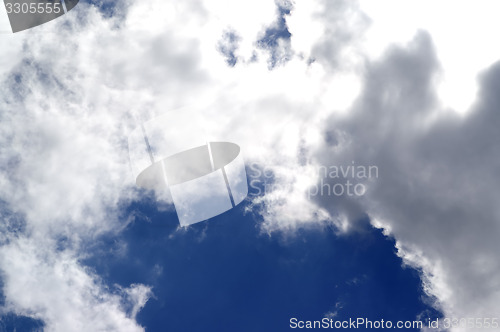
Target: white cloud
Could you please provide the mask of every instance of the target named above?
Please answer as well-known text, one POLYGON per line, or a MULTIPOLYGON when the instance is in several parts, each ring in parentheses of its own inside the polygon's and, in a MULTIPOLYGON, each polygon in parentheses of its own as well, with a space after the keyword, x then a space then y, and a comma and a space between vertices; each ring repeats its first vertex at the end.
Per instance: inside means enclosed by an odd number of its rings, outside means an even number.
POLYGON ((443 77, 438 88, 439 95, 445 106, 453 108, 457 113, 465 113, 469 108, 476 98, 477 88, 476 76, 479 71, 496 61, 500 56, 500 46, 490 39, 500 27, 500 23, 496 17, 500 4, 495 0, 484 1, 477 5, 473 6, 466 2, 446 1, 435 2, 427 0, 421 1, 403 2, 395 0, 384 0, 375 2, 367 0, 360 0, 362 9, 373 18, 373 24, 365 40, 372 56, 380 55, 388 43, 398 43, 403 44, 408 40, 420 29, 429 30, 436 45, 436 52, 443 68, 443 77))
POLYGON ((151 291, 148 287, 136 285, 124 290, 126 297, 118 291, 114 293, 101 283, 98 277, 78 263, 77 259, 67 251, 57 252, 54 248, 54 243, 36 238, 20 238, 0 248, 0 257, 3 279, 5 284, 4 293, 6 300, 6 309, 18 314, 29 316, 43 320, 49 331, 141 331, 142 329, 134 320, 137 312, 149 298, 151 291), (124 306, 133 306, 127 314, 124 306))
MULTIPOLYGON (((274 98, 287 92, 281 81, 292 74, 284 69, 276 79, 262 63, 243 67, 235 74, 227 67, 215 45, 231 22, 207 21, 208 15, 215 17, 224 13, 224 7, 214 7, 210 14, 195 1, 178 4, 159 2, 134 3, 124 10, 127 14, 124 19, 104 19, 94 8, 82 3, 67 15, 49 24, 15 35, 17 39, 1 52, 13 60, 1 66, 2 84, 0 139, 2 166, 0 196, 7 210, 15 214, 4 218, 6 233, 0 252, 5 258, 0 266, 4 276, 4 292, 9 310, 42 319, 48 331, 141 330, 133 320, 149 296, 149 287, 137 285, 116 294, 99 281, 98 277, 79 263, 85 243, 104 233, 120 231, 127 223, 120 216, 120 206, 134 197, 133 182, 128 164, 127 135, 139 121, 193 102, 194 98, 208 106, 202 115, 197 108, 186 108, 182 111, 186 118, 202 124, 210 123, 226 131, 245 127, 236 136, 249 146, 248 153, 260 154, 259 142, 252 142, 256 127, 263 133, 262 138, 268 144, 274 140, 273 123, 264 124, 267 113, 278 105, 283 109, 273 117, 280 119, 289 112, 284 103, 274 98), (259 114, 250 122, 244 121, 247 112, 259 105, 259 114), (261 96, 255 100, 252 89, 257 87, 261 96), (60 249, 55 243, 62 238, 66 240, 60 249), (240 81, 240 74, 248 74, 249 80, 240 81), (8 225, 18 219, 19 228, 8 225), (58 33, 50 33, 55 24, 58 33)), ((255 40, 276 18, 276 6, 262 1, 258 17, 250 17, 243 7, 238 22, 249 22, 238 30, 243 45, 252 45, 255 40)), ((279 143, 292 156, 295 152, 286 140, 279 143)), ((297 116, 303 117, 296 108, 290 122, 297 116)), ((311 97, 301 92, 297 100, 311 97)), ((262 158, 272 154, 264 151, 262 158)), ((172 128, 182 128, 173 123, 172 128)))
MULTIPOLYGON (((280 54, 293 54, 288 62, 269 71, 267 65, 268 54, 255 43, 277 19, 277 6, 269 1, 246 3, 185 1, 178 3, 157 0, 148 2, 127 2, 116 19, 104 19, 94 8, 82 3, 66 16, 19 35, 2 35, 2 59, 10 59, 0 65, 2 97, 0 101, 0 198, 14 215, 4 214, 3 261, 4 293, 10 310, 44 319, 49 331, 76 330, 139 330, 134 318, 151 293, 146 285, 133 285, 121 292, 114 292, 101 283, 98 277, 79 263, 81 244, 99 234, 121 230, 126 224, 119 215, 119 203, 134 198, 133 183, 128 163, 127 136, 138 121, 166 113, 173 119, 169 132, 173 146, 183 144, 183 135, 196 137, 198 132, 186 129, 206 127, 208 131, 238 142, 247 160, 271 168, 276 176, 276 189, 254 201, 253 208, 263 216, 262 231, 290 230, 327 221, 346 231, 357 226, 352 222, 367 213, 396 238, 401 255, 409 264, 422 268, 425 286, 449 315, 487 315, 494 310, 499 297, 495 276, 500 268, 495 260, 498 211, 493 169, 498 166, 494 145, 496 120, 492 111, 497 103, 492 93, 483 93, 469 115, 458 116, 440 104, 466 109, 472 97, 474 75, 498 57, 492 18, 467 26, 453 16, 453 29, 440 29, 440 18, 448 15, 447 8, 414 2, 418 17, 391 1, 391 8, 399 8, 399 15, 361 1, 366 16, 350 1, 297 1, 286 21, 292 35, 290 44, 282 43, 280 54), (306 198, 307 189, 316 182, 315 167, 354 160, 378 165, 381 175, 361 200, 323 198, 314 202, 306 198), (218 47, 225 31, 232 30, 240 37, 235 53, 239 60, 235 67, 228 67, 218 47), (456 33, 476 51, 461 62, 455 60, 462 44, 451 37, 456 33), (433 41, 423 32, 409 45, 403 44, 414 36, 417 28, 429 29, 433 41), (383 52, 394 40, 402 45, 386 57, 383 52), (67 247, 57 250, 54 244, 61 237, 69 238, 67 247), (449 85, 438 90, 440 68, 449 85)), ((494 90, 496 77, 493 70, 483 87, 494 90)), ((486 5, 474 10, 491 13, 496 12, 486 5)))

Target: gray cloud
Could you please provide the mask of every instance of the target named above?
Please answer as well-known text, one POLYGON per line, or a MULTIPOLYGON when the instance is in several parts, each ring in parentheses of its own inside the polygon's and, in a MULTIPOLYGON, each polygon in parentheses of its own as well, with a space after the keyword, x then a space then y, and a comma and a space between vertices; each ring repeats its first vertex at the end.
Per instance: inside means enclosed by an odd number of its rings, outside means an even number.
POLYGON ((315 36, 317 39, 311 50, 309 57, 309 61, 317 61, 331 70, 337 70, 341 68, 349 67, 353 65, 353 54, 348 52, 349 48, 352 48, 355 43, 359 42, 359 38, 366 30, 370 23, 370 19, 359 8, 357 2, 342 0, 338 0, 330 1, 320 1, 320 7, 315 14, 315 19, 321 22, 324 30, 322 36, 315 36))
POLYGON ((409 263, 424 270, 424 283, 431 296, 435 295, 446 314, 462 317, 495 315, 493 303, 499 302, 499 281, 500 265, 495 257, 499 250, 500 216, 497 174, 500 169, 500 157, 496 143, 500 141, 498 107, 500 99, 497 93, 500 82, 500 64, 494 65, 480 77, 481 88, 476 103, 465 117, 441 108, 434 90, 440 68, 430 36, 425 32, 421 32, 405 47, 392 47, 382 59, 369 65, 362 94, 345 116, 333 115, 325 126, 326 143, 315 155, 323 165, 348 165, 353 159, 358 164, 376 165, 380 172, 379 178, 369 182, 366 195, 357 199, 346 197, 340 199, 324 196, 318 199, 319 204, 333 213, 338 212, 348 215, 354 226, 365 211, 378 226, 383 225, 398 242, 400 253, 409 263))
POLYGON ((174 120, 166 131, 171 137, 172 148, 181 142, 186 122, 235 139, 247 160, 272 169, 277 187, 251 202, 263 219, 262 231, 286 231, 327 221, 342 227, 362 230, 369 218, 396 238, 399 251, 407 263, 422 269, 425 289, 436 296, 447 313, 465 316, 484 316, 497 308, 499 284, 494 277, 499 271, 497 260, 498 211, 495 176, 499 163, 494 144, 497 140, 498 69, 494 66, 482 76, 482 88, 475 107, 464 117, 441 107, 434 90, 441 69, 429 34, 422 32, 406 47, 391 47, 380 60, 369 59, 357 45, 370 21, 352 1, 323 1, 297 2, 285 19, 290 35, 290 51, 295 55, 270 72, 267 67, 265 49, 255 61, 244 60, 229 68, 217 48, 221 36, 229 25, 242 37, 234 57, 252 59, 256 41, 276 18, 276 5, 266 0, 253 3, 214 3, 205 9, 196 0, 177 4, 156 0, 130 3, 119 18, 104 17, 98 9, 81 3, 65 21, 56 21, 59 34, 27 34, 1 50, 8 60, 0 65, 2 84, 0 135, 0 192, 3 239, 0 251, 5 294, 11 311, 37 315, 54 331, 61 312, 88 331, 94 329, 86 323, 113 324, 117 331, 142 329, 132 320, 149 296, 148 286, 132 285, 117 296, 110 294, 95 275, 81 266, 78 259, 84 254, 79 244, 102 233, 120 231, 127 222, 119 218, 118 203, 134 198, 125 139, 137 122, 168 111, 174 120), (367 194, 360 198, 328 196, 311 201, 303 194, 318 180, 312 170, 319 165, 350 165, 353 160, 359 165, 377 165, 379 179, 366 180, 367 194), (340 71, 351 71, 363 81, 362 93, 346 113, 337 113, 329 102, 346 94, 343 84, 331 86, 340 71), (57 252, 55 242, 64 235, 68 240, 63 252, 57 252), (81 302, 75 304, 65 296, 73 292, 81 302), (201 106, 170 110, 199 101, 201 106), (26 275, 38 276, 31 281, 21 278, 26 275), (88 296, 89 289, 100 296, 88 296), (64 271, 57 278, 53 271, 64 271))

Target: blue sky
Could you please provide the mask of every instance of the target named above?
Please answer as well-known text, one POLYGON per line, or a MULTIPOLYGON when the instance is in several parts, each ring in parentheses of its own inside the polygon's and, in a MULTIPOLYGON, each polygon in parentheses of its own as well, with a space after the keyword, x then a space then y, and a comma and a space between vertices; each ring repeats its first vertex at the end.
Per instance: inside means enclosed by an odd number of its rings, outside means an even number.
POLYGON ((159 212, 150 196, 125 208, 128 213, 137 216, 120 237, 103 239, 96 246, 94 255, 84 262, 103 276, 108 284, 126 285, 136 283, 152 284, 154 295, 139 314, 136 320, 149 331, 288 331, 290 318, 295 317, 304 320, 319 320, 329 313, 338 312, 337 320, 361 317, 376 320, 412 321, 421 316, 435 318, 440 314, 422 302, 425 297, 418 274, 413 268, 402 268, 402 260, 395 255, 394 241, 381 234, 380 230, 369 227, 362 232, 348 236, 337 236, 333 229, 312 228, 299 230, 291 236, 261 234, 258 226, 259 218, 244 211, 246 202, 221 215, 183 230, 178 230, 178 222, 175 212, 159 212), (123 243, 127 245, 126 253, 110 249, 123 243))
MULTIPOLYGON (((360 232, 349 235, 339 235, 329 226, 302 228, 292 235, 262 233, 259 229, 259 217, 245 211, 249 201, 243 202, 235 208, 204 222, 192 225, 188 228, 179 228, 176 213, 172 211, 159 211, 153 194, 145 192, 142 199, 122 207, 123 218, 134 219, 119 236, 103 236, 88 244, 87 257, 81 263, 96 272, 110 289, 137 283, 152 285, 154 295, 137 316, 137 321, 148 331, 290 331, 290 318, 302 320, 320 320, 326 316, 341 321, 360 317, 372 320, 410 321, 440 318, 440 313, 430 306, 422 287, 418 272, 414 268, 403 266, 402 259, 395 254, 394 240, 382 234, 381 230, 368 226, 360 232)), ((44 326, 43 321, 7 314, 2 317, 1 331, 35 331, 44 326)), ((252 188, 249 195, 258 194, 252 188)), ((66 239, 60 239, 62 247, 66 239)))

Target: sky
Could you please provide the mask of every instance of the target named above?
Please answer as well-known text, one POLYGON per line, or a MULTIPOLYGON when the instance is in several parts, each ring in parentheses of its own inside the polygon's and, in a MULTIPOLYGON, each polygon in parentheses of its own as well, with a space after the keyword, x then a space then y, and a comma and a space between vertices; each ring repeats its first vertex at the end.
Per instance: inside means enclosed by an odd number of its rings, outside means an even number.
POLYGON ((425 1, 367 0, 258 0, 250 2, 220 1, 106 1, 82 1, 64 16, 23 32, 11 33, 6 11, 0 13, 0 331, 294 331, 292 321, 367 319, 397 321, 441 321, 439 328, 406 328, 415 331, 485 331, 476 324, 500 319, 499 209, 498 204, 499 124, 500 47, 495 39, 500 23, 495 16, 499 6, 495 0, 475 4, 425 1), (161 144, 165 151, 180 152, 208 139, 238 143, 245 163, 249 193, 245 200, 227 212, 190 226, 181 227, 169 187, 154 191, 138 188, 129 136, 146 121, 162 118, 161 144), (475 326, 445 326, 446 319, 476 318, 475 326))

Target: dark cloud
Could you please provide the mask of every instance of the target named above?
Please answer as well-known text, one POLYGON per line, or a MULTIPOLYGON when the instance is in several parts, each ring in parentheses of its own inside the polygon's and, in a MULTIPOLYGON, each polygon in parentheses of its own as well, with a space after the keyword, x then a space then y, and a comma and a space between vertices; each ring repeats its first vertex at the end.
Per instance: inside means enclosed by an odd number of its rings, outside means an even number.
MULTIPOLYGON (((352 165, 353 161, 358 165, 375 165, 380 169, 379 180, 374 182, 370 190, 380 182, 386 183, 394 181, 407 182, 407 175, 389 171, 396 160, 402 157, 401 150, 407 151, 412 148, 413 140, 419 129, 419 118, 424 119, 436 102, 432 89, 432 83, 438 64, 434 54, 430 37, 422 31, 413 41, 407 49, 395 48, 388 51, 384 59, 370 65, 366 77, 362 93, 347 116, 332 115, 325 127, 325 144, 317 156, 324 166, 352 165)), ((353 225, 364 216, 364 209, 356 199, 346 196, 324 196, 319 198, 321 204, 334 211, 340 211, 348 216, 353 225)), ((335 184, 334 180, 341 181, 343 179, 330 179, 331 186, 335 184)))
MULTIPOLYGON (((392 47, 380 61, 369 64, 362 93, 347 115, 332 115, 325 125, 325 143, 316 155, 323 165, 349 165, 353 161, 362 165, 377 165, 380 177, 365 182, 368 189, 364 197, 317 197, 318 203, 334 214, 339 213, 348 217, 351 225, 357 226, 365 213, 382 221, 402 246, 418 249, 426 259, 430 259, 432 267, 441 266, 444 272, 440 277, 447 279, 447 287, 453 291, 453 296, 447 295, 435 283, 430 291, 437 293, 444 306, 458 314, 474 313, 489 314, 492 307, 488 305, 499 299, 491 292, 500 268, 495 256, 500 248, 497 238, 500 233, 498 199, 498 172, 500 168, 500 157, 498 146, 500 140, 498 107, 500 98, 497 92, 500 86, 500 63, 493 66, 480 77, 481 86, 477 101, 467 115, 462 117, 439 106, 435 92, 435 84, 440 68, 430 35, 422 31, 405 47, 392 47), (474 303, 483 298, 482 304, 474 303)), ((424 283, 431 271, 424 271, 424 283)), ((421 259, 415 264, 425 265, 421 259)))

